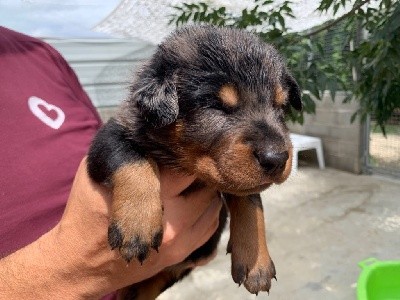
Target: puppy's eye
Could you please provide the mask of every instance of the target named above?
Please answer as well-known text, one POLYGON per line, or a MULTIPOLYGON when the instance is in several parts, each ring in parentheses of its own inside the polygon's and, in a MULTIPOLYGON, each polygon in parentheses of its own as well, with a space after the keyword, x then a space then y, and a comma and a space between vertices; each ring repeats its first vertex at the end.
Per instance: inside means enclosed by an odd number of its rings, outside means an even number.
POLYGON ((217 110, 226 114, 230 114, 234 112, 238 108, 234 107, 230 107, 223 104, 219 99, 215 99, 214 103, 209 106, 212 110, 213 109, 217 110))

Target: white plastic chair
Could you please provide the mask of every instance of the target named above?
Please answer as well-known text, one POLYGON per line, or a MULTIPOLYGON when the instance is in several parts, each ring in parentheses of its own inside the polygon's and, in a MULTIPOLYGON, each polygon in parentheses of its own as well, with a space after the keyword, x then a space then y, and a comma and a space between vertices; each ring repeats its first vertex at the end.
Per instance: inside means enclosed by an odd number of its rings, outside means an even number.
POLYGON ((319 167, 321 169, 325 169, 325 164, 321 139, 317 137, 295 134, 290 134, 290 138, 292 142, 293 147, 292 170, 291 174, 295 174, 297 172, 298 164, 298 153, 305 150, 314 149, 316 150, 319 167))

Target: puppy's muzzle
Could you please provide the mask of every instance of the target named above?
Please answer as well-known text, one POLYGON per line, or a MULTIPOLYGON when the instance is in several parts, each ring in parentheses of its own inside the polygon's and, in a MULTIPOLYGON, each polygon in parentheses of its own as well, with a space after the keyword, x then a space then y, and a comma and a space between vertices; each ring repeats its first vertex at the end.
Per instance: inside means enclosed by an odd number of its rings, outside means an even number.
POLYGON ((264 150, 260 151, 254 151, 254 155, 256 158, 258 162, 266 174, 270 176, 275 176, 279 175, 284 171, 289 155, 288 151, 279 152, 268 150, 264 150))

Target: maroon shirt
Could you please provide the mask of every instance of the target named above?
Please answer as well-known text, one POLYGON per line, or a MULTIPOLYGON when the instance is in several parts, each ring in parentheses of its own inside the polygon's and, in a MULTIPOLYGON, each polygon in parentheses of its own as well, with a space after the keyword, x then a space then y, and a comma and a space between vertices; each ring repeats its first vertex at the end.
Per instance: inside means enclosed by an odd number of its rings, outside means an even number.
POLYGON ((99 117, 73 71, 57 51, 42 41, 0 27, 0 258, 7 255, 32 242, 56 225, 60 219, 68 197, 74 176, 80 161, 87 152, 91 140, 101 123, 99 117))

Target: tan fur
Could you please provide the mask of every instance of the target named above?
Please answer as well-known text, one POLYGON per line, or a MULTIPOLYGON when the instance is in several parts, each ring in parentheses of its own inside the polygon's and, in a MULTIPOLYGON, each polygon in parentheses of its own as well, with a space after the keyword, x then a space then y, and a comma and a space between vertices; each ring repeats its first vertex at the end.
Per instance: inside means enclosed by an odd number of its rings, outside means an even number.
POLYGON ((231 142, 219 159, 219 164, 221 168, 221 173, 223 174, 225 181, 233 185, 234 190, 238 191, 245 189, 250 189, 263 184, 270 180, 266 178, 260 166, 254 157, 253 151, 249 145, 244 143, 241 139, 236 139, 231 142))
POLYGON ((196 159, 195 172, 198 174, 202 174, 204 177, 212 182, 219 182, 223 180, 219 171, 216 164, 215 160, 209 156, 201 156, 196 159))
POLYGON ((280 84, 279 83, 276 87, 275 92, 275 103, 277 106, 281 106, 285 104, 287 99, 287 91, 284 90, 280 84))
MULTIPOLYGON (((244 284, 249 291, 256 294, 260 289, 258 277, 262 280, 265 280, 267 273, 269 278, 275 277, 275 269, 269 254, 266 241, 265 231, 264 216, 261 203, 254 202, 246 197, 235 196, 231 195, 227 202, 230 212, 231 217, 230 226, 230 232, 231 232, 229 244, 231 248, 232 260, 232 275, 236 282, 243 276, 244 284), (246 274, 240 274, 241 269, 246 274)), ((270 281, 261 286, 264 291, 270 289, 270 281)))
POLYGON ((252 148, 243 141, 244 137, 233 137, 220 142, 220 146, 221 152, 206 155, 199 153, 194 145, 189 145, 183 150, 182 157, 185 157, 184 165, 203 180, 214 185, 221 191, 241 195, 257 193, 268 187, 273 183, 281 183, 286 180, 290 173, 292 156, 292 147, 288 149, 289 156, 282 174, 272 177, 266 175, 259 164, 254 157, 252 148))
POLYGON ((162 206, 160 198, 160 186, 158 170, 156 164, 149 160, 148 160, 138 163, 138 162, 120 167, 113 176, 112 181, 114 187, 113 192, 112 215, 112 219, 116 221, 124 236, 124 240, 128 241, 134 237, 130 234, 133 232, 139 234, 139 237, 145 241, 151 242, 152 236, 162 228, 162 206), (146 223, 141 221, 146 219, 146 223))
POLYGON ((284 169, 282 173, 279 178, 276 179, 275 183, 279 184, 284 182, 289 176, 291 172, 292 167, 293 151, 293 147, 291 146, 288 148, 288 152, 289 156, 284 169))
POLYGON ((235 107, 238 105, 239 99, 238 93, 236 88, 232 85, 230 84, 229 84, 222 86, 222 87, 219 92, 219 96, 221 100, 224 104, 225 105, 229 107, 235 107))
POLYGON ((175 135, 177 140, 180 139, 184 130, 184 122, 183 124, 182 120, 177 120, 174 124, 174 135, 175 135))

